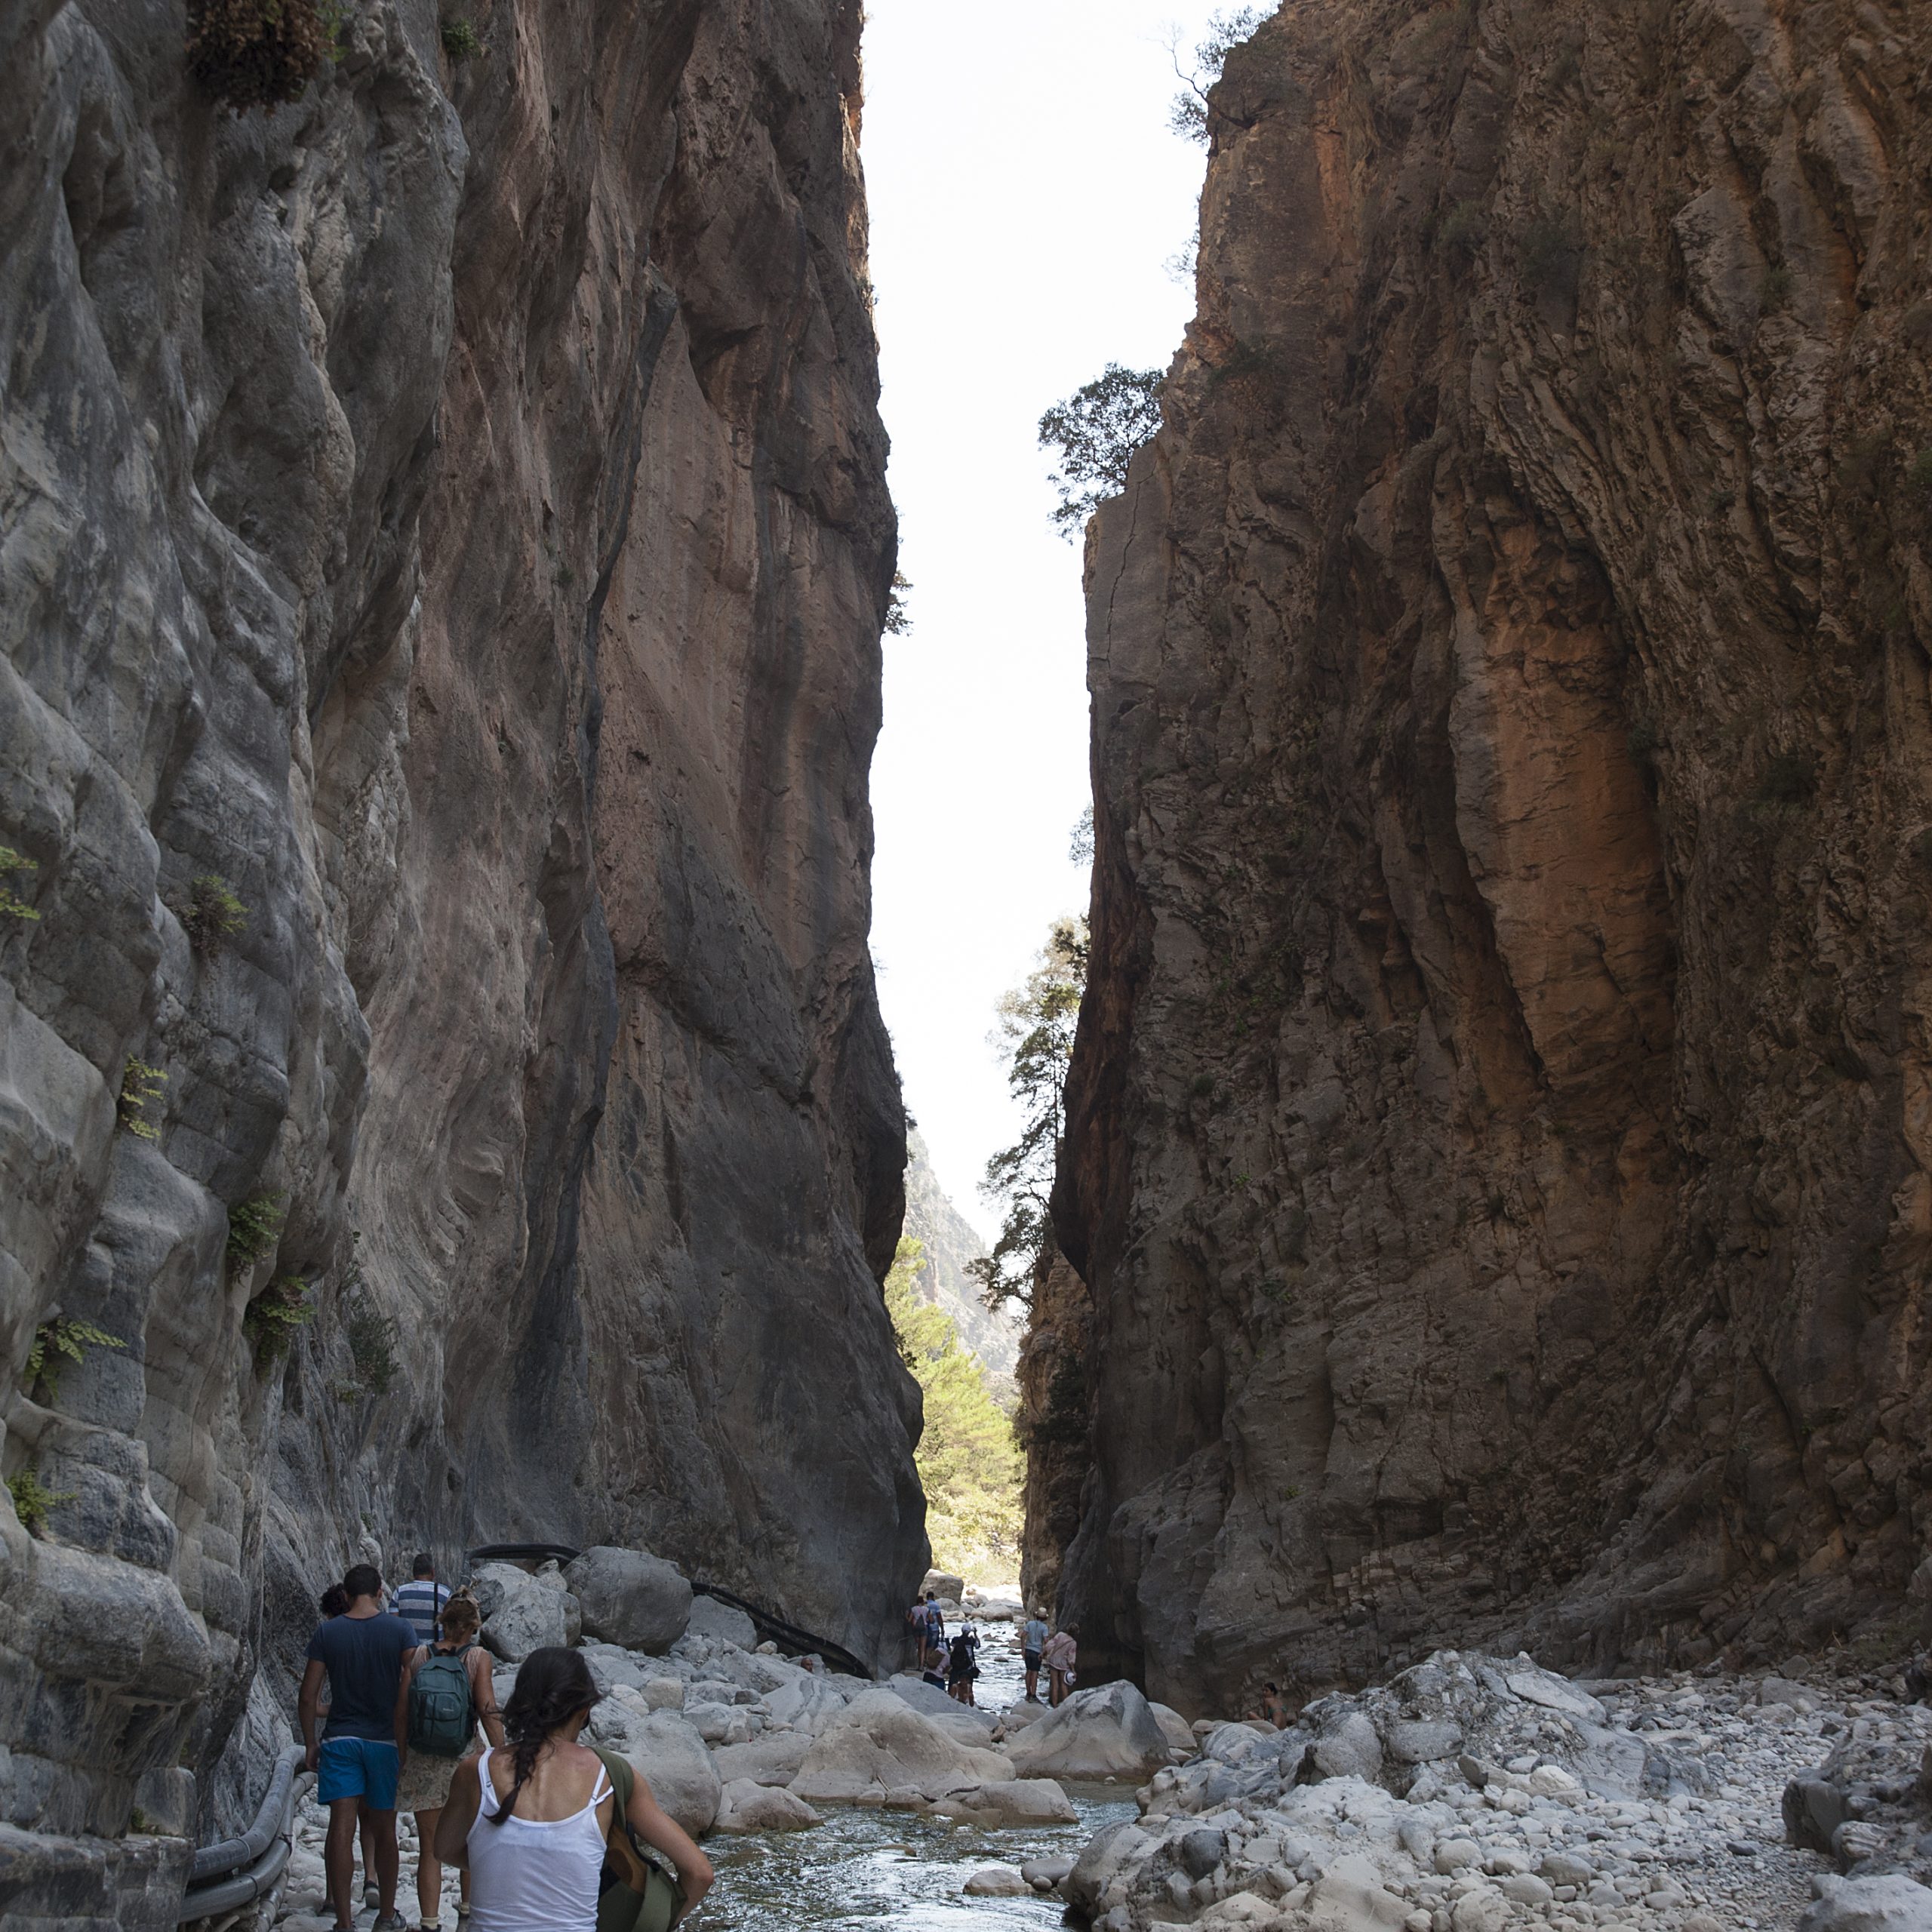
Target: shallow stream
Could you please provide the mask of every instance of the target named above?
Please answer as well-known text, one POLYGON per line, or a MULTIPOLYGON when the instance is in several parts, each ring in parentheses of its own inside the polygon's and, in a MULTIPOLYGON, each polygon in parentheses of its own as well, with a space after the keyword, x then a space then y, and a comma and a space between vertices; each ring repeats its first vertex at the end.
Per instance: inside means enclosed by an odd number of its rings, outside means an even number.
MULTIPOLYGON (((894 1927, 909 1932, 1030 1932, 1060 1924, 1064 1908, 1056 1894, 1016 1898, 964 1897, 961 1887, 974 1872, 993 1863, 1017 1866, 1033 1857, 1074 1855, 1103 1825, 1136 1815, 1131 1786, 1068 1786, 1067 1795, 1081 1814, 1079 1823, 1054 1827, 989 1831, 896 1812, 828 1806, 823 1826, 793 1833, 708 1840, 706 1848, 719 1875, 700 1919, 707 1932, 798 1932, 829 1925, 894 1927)), ((985 1628, 976 1701, 995 1711, 1023 1694, 1017 1644, 1008 1626, 985 1628)))

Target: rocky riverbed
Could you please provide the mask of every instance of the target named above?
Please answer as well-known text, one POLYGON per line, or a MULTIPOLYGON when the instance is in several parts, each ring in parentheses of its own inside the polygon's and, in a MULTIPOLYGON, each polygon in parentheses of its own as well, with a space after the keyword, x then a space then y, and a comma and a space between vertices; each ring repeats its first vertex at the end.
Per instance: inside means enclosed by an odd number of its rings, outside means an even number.
MULTIPOLYGON (((749 1621, 617 1552, 601 1575, 485 1572, 478 1580, 498 1647, 578 1641, 605 1697, 592 1719, 594 1739, 626 1751, 688 1829, 711 1836, 721 1877, 706 1922, 785 1932, 830 1922, 994 1928, 1057 1923, 1062 1911, 1109 1932, 1180 1923, 1274 1932, 1590 1932, 1614 1927, 1686 1932, 1932 1932, 1932 1841, 1920 1778, 1932 1740, 1932 1712, 1909 1699, 1916 1681, 1791 1660, 1773 1677, 1703 1672, 1578 1684, 1517 1658, 1444 1651, 1376 1688, 1318 1699, 1284 1730, 1251 1721, 1189 1722, 1119 1683, 1084 1688, 1055 1713, 1022 1702, 1011 1632, 989 1631, 979 1709, 961 1708, 912 1677, 876 1686, 757 1644, 749 1621)), ((321 1932, 322 1814, 307 1803, 275 1922, 321 1932)), ((405 1820, 405 1908, 415 1847, 405 1820)))

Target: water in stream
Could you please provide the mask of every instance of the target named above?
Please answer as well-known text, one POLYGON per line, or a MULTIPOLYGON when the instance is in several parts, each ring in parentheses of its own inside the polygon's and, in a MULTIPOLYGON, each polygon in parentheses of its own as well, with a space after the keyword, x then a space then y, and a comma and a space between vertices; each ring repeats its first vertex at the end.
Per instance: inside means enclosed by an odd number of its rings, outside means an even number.
MULTIPOLYGON (((1136 1814, 1131 1786, 1066 1787, 1081 1817, 1077 1825, 990 1832, 897 1812, 826 1807, 823 1825, 806 1832, 709 1841, 706 1847, 719 1876, 703 1912, 706 1932, 800 1932, 830 1925, 891 1927, 911 1932, 1027 1932, 1060 1925, 1063 1909, 1057 1896, 969 1899, 961 1890, 972 1873, 992 1863, 1018 1865, 1032 1857, 1075 1854, 1103 1825, 1136 1814)), ((987 1629, 976 1696, 981 1708, 998 1709, 1023 1694, 1017 1644, 1008 1626, 987 1629)))

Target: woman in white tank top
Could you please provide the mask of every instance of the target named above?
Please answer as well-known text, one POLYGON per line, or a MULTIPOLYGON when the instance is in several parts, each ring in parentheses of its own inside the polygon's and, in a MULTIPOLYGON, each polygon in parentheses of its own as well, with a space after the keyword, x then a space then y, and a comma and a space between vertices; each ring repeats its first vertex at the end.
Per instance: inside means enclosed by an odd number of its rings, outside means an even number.
MULTIPOLYGON (((577 1651, 555 1646, 535 1651, 524 1662, 501 1716, 509 1744, 459 1765, 436 1827, 436 1856, 471 1873, 470 1932, 595 1932, 600 1878, 614 1804, 610 1779, 597 1755, 575 1742, 599 1697, 588 1667, 577 1651)), ((700 1847, 656 1803, 643 1777, 636 1777, 626 1817, 639 1836, 674 1864, 688 1913, 711 1886, 713 1870, 700 1847)))

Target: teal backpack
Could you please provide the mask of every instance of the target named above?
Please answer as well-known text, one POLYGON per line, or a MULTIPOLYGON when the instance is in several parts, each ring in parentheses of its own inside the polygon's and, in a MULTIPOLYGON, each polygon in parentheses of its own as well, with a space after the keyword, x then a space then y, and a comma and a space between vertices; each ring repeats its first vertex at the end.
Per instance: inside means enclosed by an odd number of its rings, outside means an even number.
POLYGON ((467 1644, 461 1652, 443 1653, 433 1648, 411 1680, 408 1704, 408 1740, 410 1749, 442 1758, 461 1758, 471 1746, 475 1721, 472 1697, 466 1660, 467 1644))

